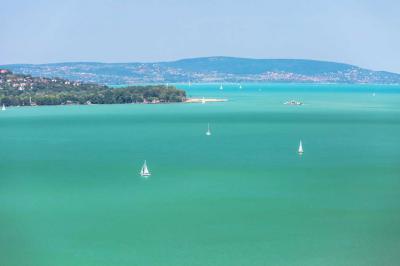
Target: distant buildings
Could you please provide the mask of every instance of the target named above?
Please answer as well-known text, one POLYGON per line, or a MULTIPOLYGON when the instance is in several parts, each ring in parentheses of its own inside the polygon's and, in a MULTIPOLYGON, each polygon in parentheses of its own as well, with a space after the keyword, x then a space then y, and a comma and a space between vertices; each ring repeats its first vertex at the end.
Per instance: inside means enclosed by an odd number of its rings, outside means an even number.
POLYGON ((0 74, 7 74, 11 73, 9 70, 5 69, 0 69, 0 74))
MULTIPOLYGON (((173 62, 151 63, 128 63, 114 64, 80 63, 37 65, 13 65, 9 67, 16 72, 41 77, 59 77, 64 79, 65 85, 79 86, 79 82, 118 85, 153 83, 185 83, 189 80, 196 83, 249 82, 286 82, 309 83, 365 83, 400 84, 400 74, 381 71, 373 71, 346 64, 308 60, 263 60, 228 58, 221 58, 216 61, 210 58, 180 60, 173 62), (76 80, 71 82, 65 80, 76 80)), ((42 81, 57 83, 62 79, 56 78, 42 81)))

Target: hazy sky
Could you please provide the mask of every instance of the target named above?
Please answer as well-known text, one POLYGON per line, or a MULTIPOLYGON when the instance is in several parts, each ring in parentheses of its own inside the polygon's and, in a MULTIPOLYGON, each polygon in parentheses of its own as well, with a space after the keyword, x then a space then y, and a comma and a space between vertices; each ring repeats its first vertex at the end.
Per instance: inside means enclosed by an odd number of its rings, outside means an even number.
POLYGON ((298 58, 328 60, 350 63, 377 70, 386 70, 400 72, 400 0, 343 0, 327 1, 309 0, 305 1, 285 0, 249 0, 245 1, 225 0, 216 1, 208 0, 197 1, 183 0, 87 0, 65 0, 61 1, 49 0, 0 0, 0 64, 19 63, 39 63, 73 61, 127 62, 171 60, 190 57, 222 55, 261 58, 298 58))

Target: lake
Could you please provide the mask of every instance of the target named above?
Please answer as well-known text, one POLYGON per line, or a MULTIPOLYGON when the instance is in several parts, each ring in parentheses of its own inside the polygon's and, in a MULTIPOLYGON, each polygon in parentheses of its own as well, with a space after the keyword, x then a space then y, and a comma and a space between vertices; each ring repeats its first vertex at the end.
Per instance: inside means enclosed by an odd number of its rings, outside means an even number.
POLYGON ((0 115, 0 265, 71 266, 142 265, 167 266, 208 265, 212 266, 253 265, 397 265, 400 259, 400 86, 358 85, 260 84, 242 84, 242 90, 235 84, 227 84, 219 91, 219 84, 177 85, 187 90, 190 96, 228 98, 229 102, 206 104, 52 106, 9 108, 0 115), (145 159, 152 174, 148 179, 141 178, 138 173, 145 159), (303 106, 287 106, 282 103, 292 99, 304 102, 303 106), (300 139, 305 153, 300 156, 297 152, 300 139), (212 136, 205 135, 209 122, 212 136))

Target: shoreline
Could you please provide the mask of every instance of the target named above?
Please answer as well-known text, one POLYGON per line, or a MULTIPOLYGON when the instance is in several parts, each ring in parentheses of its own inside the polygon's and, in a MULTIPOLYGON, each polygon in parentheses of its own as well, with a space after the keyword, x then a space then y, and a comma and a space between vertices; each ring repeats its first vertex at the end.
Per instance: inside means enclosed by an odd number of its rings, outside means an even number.
POLYGON ((76 103, 72 104, 64 104, 44 105, 10 105, 4 107, 8 108, 12 108, 29 107, 35 107, 62 106, 86 106, 105 105, 159 105, 176 104, 185 103, 185 101, 180 101, 182 102, 160 102, 154 103, 150 102, 146 103, 111 103, 83 104, 76 103))
POLYGON ((92 104, 81 104, 77 103, 69 104, 65 104, 43 105, 10 105, 4 107, 8 108, 12 108, 29 107, 33 107, 60 106, 82 106, 103 105, 162 105, 175 104, 196 103, 202 103, 227 102, 228 100, 229 99, 209 98, 190 98, 183 101, 177 102, 147 102, 125 103, 112 103, 96 104, 90 103, 92 104))

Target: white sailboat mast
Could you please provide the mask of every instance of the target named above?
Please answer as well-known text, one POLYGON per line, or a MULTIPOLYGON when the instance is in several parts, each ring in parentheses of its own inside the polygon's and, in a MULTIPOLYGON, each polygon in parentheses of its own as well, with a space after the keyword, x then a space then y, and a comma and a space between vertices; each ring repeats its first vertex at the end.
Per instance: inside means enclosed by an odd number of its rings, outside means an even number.
POLYGON ((302 141, 300 140, 298 151, 299 154, 302 154, 304 152, 303 149, 302 141))

